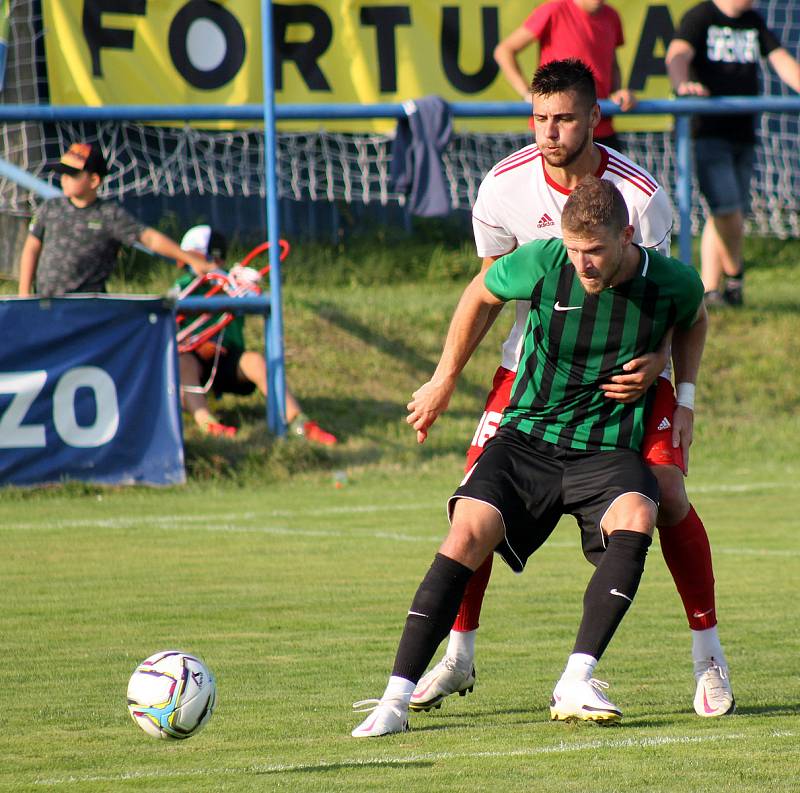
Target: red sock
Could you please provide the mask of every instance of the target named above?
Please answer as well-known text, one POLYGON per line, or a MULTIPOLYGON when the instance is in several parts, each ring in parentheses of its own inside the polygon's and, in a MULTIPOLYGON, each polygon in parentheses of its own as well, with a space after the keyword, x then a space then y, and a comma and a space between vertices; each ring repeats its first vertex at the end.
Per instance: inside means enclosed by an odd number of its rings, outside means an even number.
POLYGON ((690 628, 694 630, 704 630, 716 625, 714 581, 711 552, 708 538, 704 525, 691 505, 689 511, 682 521, 674 526, 659 528, 659 535, 662 552, 684 606, 690 628))
POLYGON ((494 554, 490 553, 468 582, 459 610, 453 625, 453 631, 466 632, 479 628, 479 618, 485 593, 491 574, 493 558, 494 554))

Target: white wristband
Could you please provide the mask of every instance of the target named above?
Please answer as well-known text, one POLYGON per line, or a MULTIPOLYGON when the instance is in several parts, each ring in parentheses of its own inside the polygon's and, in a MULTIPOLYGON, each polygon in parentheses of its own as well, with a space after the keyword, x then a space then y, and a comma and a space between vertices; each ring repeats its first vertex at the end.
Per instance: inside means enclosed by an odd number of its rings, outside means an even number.
POLYGON ((696 388, 695 384, 687 382, 680 382, 676 388, 676 404, 694 411, 695 397, 695 392, 696 388))

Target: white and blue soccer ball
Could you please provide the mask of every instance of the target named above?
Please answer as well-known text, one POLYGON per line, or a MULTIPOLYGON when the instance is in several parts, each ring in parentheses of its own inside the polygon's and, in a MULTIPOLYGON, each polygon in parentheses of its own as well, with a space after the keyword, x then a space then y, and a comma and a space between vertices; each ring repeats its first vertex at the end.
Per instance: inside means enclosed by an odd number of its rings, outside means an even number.
POLYGON ((198 657, 179 651, 169 650, 156 653, 147 658, 136 668, 129 681, 127 692, 128 709, 133 720, 144 732, 153 737, 169 740, 186 739, 195 734, 207 724, 212 715, 216 699, 216 684, 213 674, 198 657))

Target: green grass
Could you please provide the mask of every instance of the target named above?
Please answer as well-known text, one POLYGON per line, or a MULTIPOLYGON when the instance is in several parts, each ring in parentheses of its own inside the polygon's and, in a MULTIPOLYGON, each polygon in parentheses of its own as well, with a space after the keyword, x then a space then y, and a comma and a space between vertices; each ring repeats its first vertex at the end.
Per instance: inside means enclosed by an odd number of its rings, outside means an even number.
POLYGON ((348 736, 360 717, 350 714, 351 701, 380 694, 388 674, 406 608, 445 528, 442 503, 458 479, 458 464, 428 461, 415 471, 375 469, 352 475, 340 490, 328 475, 304 475, 295 481, 244 490, 227 486, 165 491, 51 492, 44 498, 0 505, 0 647, 4 660, 0 688, 0 790, 6 791, 463 791, 486 790, 529 791, 772 791, 797 789, 798 721, 796 598, 799 553, 796 540, 797 468, 763 463, 757 477, 719 475, 714 465, 701 465, 692 477, 694 502, 706 520, 715 550, 721 630, 732 667, 739 714, 722 720, 702 720, 693 714, 689 637, 682 611, 657 547, 653 548, 639 596, 597 671, 626 715, 619 728, 549 723, 546 703, 574 638, 588 565, 581 559, 575 527, 566 521, 519 578, 498 564, 488 594, 478 646, 478 682, 473 696, 446 702, 442 710, 413 717, 411 734, 358 742, 348 736), (205 731, 188 741, 172 745, 145 737, 128 718, 124 701, 127 678, 141 658, 172 646, 202 655, 219 679, 218 709, 205 731))
MULTIPOLYGON (((619 728, 551 724, 546 704, 573 640, 589 566, 581 560, 575 528, 567 520, 519 578, 498 564, 487 597, 478 646, 478 683, 475 694, 413 719, 411 733, 375 741, 353 741, 351 701, 381 694, 407 606, 445 530, 443 502, 455 486, 508 320, 502 317, 466 371, 450 410, 420 448, 404 422, 406 401, 434 369, 446 325, 473 260, 454 240, 427 240, 441 262, 428 275, 420 264, 404 279, 402 247, 385 244, 356 279, 340 257, 361 249, 330 254, 321 247, 296 248, 291 261, 303 278, 286 271, 285 306, 288 381, 310 415, 342 437, 334 451, 270 439, 263 428, 263 404, 258 397, 221 399, 217 410, 242 429, 234 442, 204 439, 187 429, 188 486, 176 490, 104 489, 78 484, 40 490, 5 489, 0 498, 0 715, 0 791, 421 791, 783 791, 800 789, 797 588, 800 571, 797 531, 800 426, 797 324, 799 245, 774 241, 748 241, 747 307, 714 313, 698 393, 697 427, 688 488, 714 545, 721 634, 730 659, 739 713, 723 720, 702 720, 693 714, 689 630, 656 544, 637 601, 597 670, 626 714, 619 728), (219 707, 206 731, 186 742, 169 744, 149 739, 132 724, 124 707, 127 677, 145 656, 172 646, 202 655, 219 678, 219 707), (346 485, 335 488, 337 471, 347 472, 346 485)), ((154 292, 170 284, 171 270, 158 266, 133 278, 125 269, 114 286, 154 292)), ((261 340, 257 320, 247 328, 253 346, 261 340)))

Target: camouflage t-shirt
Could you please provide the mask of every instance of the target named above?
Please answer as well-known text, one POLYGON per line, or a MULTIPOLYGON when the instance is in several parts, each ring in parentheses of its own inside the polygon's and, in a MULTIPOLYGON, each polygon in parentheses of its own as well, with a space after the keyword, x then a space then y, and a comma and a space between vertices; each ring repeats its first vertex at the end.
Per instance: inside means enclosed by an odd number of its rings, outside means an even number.
POLYGON ((133 245, 146 227, 132 216, 115 201, 98 199, 87 207, 76 207, 67 197, 47 200, 38 210, 28 230, 43 243, 36 271, 36 294, 51 296, 74 292, 104 292, 106 281, 113 270, 120 245, 133 245))

